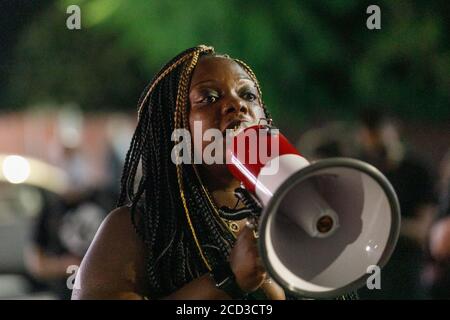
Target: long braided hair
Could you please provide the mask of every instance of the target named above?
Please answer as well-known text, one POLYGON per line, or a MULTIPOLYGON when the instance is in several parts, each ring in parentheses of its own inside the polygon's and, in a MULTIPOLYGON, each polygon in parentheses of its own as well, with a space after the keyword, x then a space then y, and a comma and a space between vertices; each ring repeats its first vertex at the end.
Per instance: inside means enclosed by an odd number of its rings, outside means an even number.
MULTIPOLYGON (((145 242, 146 268, 150 294, 149 298, 160 298, 173 292, 182 286, 210 270, 216 265, 226 260, 234 243, 235 238, 217 213, 194 165, 184 164, 174 164, 171 159, 171 150, 177 142, 170 139, 174 129, 188 128, 189 103, 188 98, 190 81, 194 69, 200 57, 204 55, 220 56, 231 59, 227 56, 215 54, 213 47, 201 45, 186 50, 175 57, 160 70, 141 95, 138 104, 138 122, 126 158, 121 181, 121 190, 117 206, 129 205, 133 224, 137 232, 145 242)), ((260 87, 253 71, 242 61, 234 59, 249 75, 258 89, 260 102, 263 107, 260 87)))

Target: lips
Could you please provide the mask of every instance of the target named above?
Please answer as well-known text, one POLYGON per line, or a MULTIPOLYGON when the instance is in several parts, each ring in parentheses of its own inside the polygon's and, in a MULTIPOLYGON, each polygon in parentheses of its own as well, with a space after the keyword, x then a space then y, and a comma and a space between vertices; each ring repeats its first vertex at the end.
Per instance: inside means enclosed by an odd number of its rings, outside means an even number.
POLYGON ((231 121, 230 121, 223 131, 223 134, 226 135, 227 130, 237 130, 247 126, 250 122, 248 120, 242 119, 235 119, 231 121))

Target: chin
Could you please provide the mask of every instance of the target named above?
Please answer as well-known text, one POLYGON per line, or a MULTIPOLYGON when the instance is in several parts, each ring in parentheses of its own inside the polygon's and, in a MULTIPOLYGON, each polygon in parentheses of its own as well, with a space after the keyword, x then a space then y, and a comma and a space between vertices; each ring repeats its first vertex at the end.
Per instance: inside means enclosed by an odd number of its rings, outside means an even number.
POLYGON ((216 164, 218 163, 212 164, 202 164, 202 167, 210 174, 217 177, 217 179, 221 180, 231 178, 229 179, 234 179, 234 178, 229 170, 228 170, 225 160, 223 164, 216 164))

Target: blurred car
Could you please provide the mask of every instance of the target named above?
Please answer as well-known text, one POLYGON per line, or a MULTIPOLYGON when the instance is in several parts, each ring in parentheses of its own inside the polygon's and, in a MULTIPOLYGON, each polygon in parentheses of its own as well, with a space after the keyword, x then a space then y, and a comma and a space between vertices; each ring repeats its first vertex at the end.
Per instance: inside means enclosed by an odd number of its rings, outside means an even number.
POLYGON ((28 274, 24 259, 24 251, 30 241, 33 225, 44 204, 43 193, 51 193, 57 196, 63 193, 67 186, 67 178, 64 172, 56 167, 36 159, 14 155, 0 154, 0 299, 51 299, 55 298, 46 288, 28 274))

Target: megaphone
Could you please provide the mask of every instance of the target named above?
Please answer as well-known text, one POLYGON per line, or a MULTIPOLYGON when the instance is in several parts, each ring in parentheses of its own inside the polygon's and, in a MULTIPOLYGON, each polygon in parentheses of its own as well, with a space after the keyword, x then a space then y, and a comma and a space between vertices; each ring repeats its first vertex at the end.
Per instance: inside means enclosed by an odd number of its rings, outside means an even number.
POLYGON ((400 208, 395 191, 384 175, 374 167, 364 162, 349 158, 332 158, 309 163, 279 131, 269 124, 258 124, 247 127, 232 137, 232 142, 227 148, 227 166, 231 172, 252 195, 256 197, 263 209, 258 221, 258 244, 260 256, 269 275, 286 290, 296 295, 312 298, 332 298, 349 292, 364 286, 374 267, 382 268, 388 261, 398 240, 400 225, 400 208))

